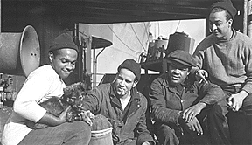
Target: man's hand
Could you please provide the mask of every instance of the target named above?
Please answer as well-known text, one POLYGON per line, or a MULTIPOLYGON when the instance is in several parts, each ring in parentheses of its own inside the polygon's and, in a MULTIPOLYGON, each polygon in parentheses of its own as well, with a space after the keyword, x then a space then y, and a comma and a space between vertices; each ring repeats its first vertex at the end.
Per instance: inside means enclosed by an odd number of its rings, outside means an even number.
POLYGON ((188 128, 193 131, 195 131, 199 134, 197 135, 203 135, 203 130, 197 118, 195 117, 190 121, 185 123, 188 128))
POLYGON ((45 114, 38 122, 39 123, 44 124, 50 126, 57 126, 63 123, 67 122, 67 113, 69 109, 71 109, 70 105, 69 107, 67 107, 65 111, 62 112, 59 116, 59 117, 56 116, 52 114, 46 113, 45 114))
POLYGON ((197 70, 196 75, 197 76, 195 76, 198 81, 199 79, 200 84, 202 81, 206 81, 206 79, 208 76, 208 75, 207 71, 203 70, 197 70))
POLYGON ((154 143, 152 142, 146 141, 141 144, 143 145, 154 145, 154 143))
POLYGON ((68 111, 71 107, 70 106, 66 108, 65 111, 62 112, 59 116, 59 120, 62 124, 63 123, 67 121, 67 113, 68 111))
POLYGON ((92 126, 93 125, 93 121, 95 117, 95 115, 94 114, 89 111, 91 110, 86 110, 88 111, 83 111, 81 112, 82 118, 82 120, 86 122, 89 126, 92 126))
POLYGON ((243 100, 248 96, 248 93, 245 91, 241 91, 240 93, 236 93, 231 95, 228 99, 228 101, 227 105, 231 108, 234 110, 232 111, 239 111, 240 107, 241 108, 243 100))
POLYGON ((187 122, 191 121, 192 119, 196 117, 196 115, 198 115, 201 111, 202 109, 206 107, 206 103, 200 102, 199 103, 193 106, 186 109, 185 110, 183 113, 183 114, 182 118, 187 122))

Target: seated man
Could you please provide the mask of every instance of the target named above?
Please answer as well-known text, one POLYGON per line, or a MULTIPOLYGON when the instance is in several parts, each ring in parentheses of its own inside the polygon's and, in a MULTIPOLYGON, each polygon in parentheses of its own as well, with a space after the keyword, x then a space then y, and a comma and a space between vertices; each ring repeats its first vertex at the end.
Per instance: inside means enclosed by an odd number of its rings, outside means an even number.
POLYGON ((206 81, 196 81, 193 77, 189 76, 192 66, 194 66, 194 62, 192 56, 185 51, 177 50, 169 54, 167 58, 169 63, 168 71, 157 78, 151 83, 149 97, 150 95, 151 107, 156 133, 159 143, 166 145, 189 144, 215 144, 213 145, 222 144, 229 144, 228 138, 225 132, 222 124, 225 119, 221 112, 221 109, 217 102, 224 98, 224 93, 221 88, 206 81))
POLYGON ((115 145, 147 145, 154 144, 153 140, 148 129, 146 125, 146 118, 145 114, 147 109, 147 99, 141 93, 136 90, 136 86, 141 76, 141 66, 132 59, 126 59, 118 68, 114 81, 111 83, 103 84, 95 88, 90 92, 87 95, 83 100, 82 105, 84 110, 89 110, 95 114, 101 114, 108 118, 113 128, 113 140, 115 145))
POLYGON ((79 121, 67 122, 67 113, 69 109, 67 109, 61 113, 58 117, 47 112, 45 108, 41 107, 39 104, 44 101, 48 100, 54 96, 60 98, 63 94, 63 90, 66 86, 63 80, 67 78, 73 71, 75 67, 75 63, 77 60, 79 50, 77 46, 73 43, 73 39, 69 33, 63 33, 56 38, 55 39, 50 47, 49 58, 51 64, 41 66, 35 70, 29 75, 20 91, 18 93, 13 106, 13 111, 9 119, 6 123, 4 127, 2 141, 3 145, 30 145, 34 144, 39 145, 51 144, 87 145, 91 137, 91 129, 85 121, 79 121), (34 122, 48 125, 48 127, 41 129, 35 129, 29 128, 26 124, 26 119, 34 122))
POLYGON ((237 11, 231 0, 227 0, 221 1, 212 4, 208 17, 209 28, 212 33, 201 41, 197 47, 193 55, 197 63, 196 72, 200 75, 201 73, 208 74, 208 78, 212 83, 220 86, 227 95, 227 101, 223 100, 221 104, 224 113, 227 117, 227 121, 231 142, 233 145, 243 145, 252 144, 252 43, 251 38, 233 28, 234 19, 237 11))

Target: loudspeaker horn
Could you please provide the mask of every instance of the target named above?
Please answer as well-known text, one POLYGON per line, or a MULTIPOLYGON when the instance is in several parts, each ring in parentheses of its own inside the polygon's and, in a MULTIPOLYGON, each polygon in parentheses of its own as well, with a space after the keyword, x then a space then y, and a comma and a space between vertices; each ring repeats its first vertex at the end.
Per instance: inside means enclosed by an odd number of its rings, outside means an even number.
POLYGON ((38 68, 40 61, 40 50, 37 32, 35 30, 31 25, 27 25, 21 33, 1 33, 0 36, 0 72, 3 73, 14 75, 19 75, 27 77, 31 72, 37 68, 38 68))

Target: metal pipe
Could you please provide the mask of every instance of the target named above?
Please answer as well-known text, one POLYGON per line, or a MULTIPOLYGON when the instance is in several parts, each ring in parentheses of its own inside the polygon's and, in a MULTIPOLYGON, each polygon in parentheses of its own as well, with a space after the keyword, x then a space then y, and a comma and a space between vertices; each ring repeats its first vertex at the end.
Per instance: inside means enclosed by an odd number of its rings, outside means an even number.
POLYGON ((244 0, 244 7, 243 22, 243 33, 247 35, 248 35, 248 0, 244 0))
MULTIPOLYGON (((2 11, 1 4, 1 0, 0 1, 0 18, 3 18, 2 17, 1 13, 2 11)), ((1 19, 0 20, 0 34, 1 32, 1 19)))
POLYGON ((106 47, 102 47, 104 48, 96 55, 95 54, 95 48, 94 51, 94 64, 93 68, 94 66, 93 75, 94 75, 93 80, 93 87, 97 86, 96 85, 97 69, 97 64, 98 56, 104 51, 106 47))

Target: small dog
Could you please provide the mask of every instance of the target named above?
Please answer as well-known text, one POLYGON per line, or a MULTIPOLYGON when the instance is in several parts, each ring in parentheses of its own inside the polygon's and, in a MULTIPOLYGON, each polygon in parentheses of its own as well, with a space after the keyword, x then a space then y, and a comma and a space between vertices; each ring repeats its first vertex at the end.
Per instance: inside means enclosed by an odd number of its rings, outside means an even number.
MULTIPOLYGON (((87 91, 88 91, 85 84, 83 83, 79 82, 65 88, 63 96, 59 98, 57 97, 53 97, 39 104, 40 106, 45 108, 47 113, 55 115, 57 118, 64 111, 69 107, 66 118, 67 122, 78 121, 84 121, 91 126, 91 130, 93 131, 95 130, 99 130, 111 127, 112 126, 106 117, 100 114, 96 115, 92 114, 89 110, 85 111, 83 109, 82 102, 86 95, 87 95, 87 91)), ((48 127, 48 125, 39 123, 31 122, 33 121, 26 120, 26 125, 30 128, 35 129, 39 129, 48 127)))
MULTIPOLYGON (((67 112, 67 114, 66 118, 67 122, 78 121, 82 121, 84 117, 85 120, 90 122, 90 118, 89 121, 88 118, 93 116, 90 116, 90 113, 86 112, 83 112, 81 103, 82 101, 85 97, 87 93, 87 88, 85 84, 81 82, 76 83, 72 84, 74 85, 68 86, 64 89, 64 93, 62 97, 58 98, 59 97, 53 97, 39 104, 41 107, 45 108, 47 113, 55 115, 57 118, 64 110, 65 112, 66 108, 70 107, 67 112), (89 117, 88 116, 83 117, 83 115, 89 115, 89 117)), ((44 128, 48 127, 48 125, 39 123, 36 123, 32 121, 26 120, 26 123, 25 123, 29 128, 36 129, 44 128)))

